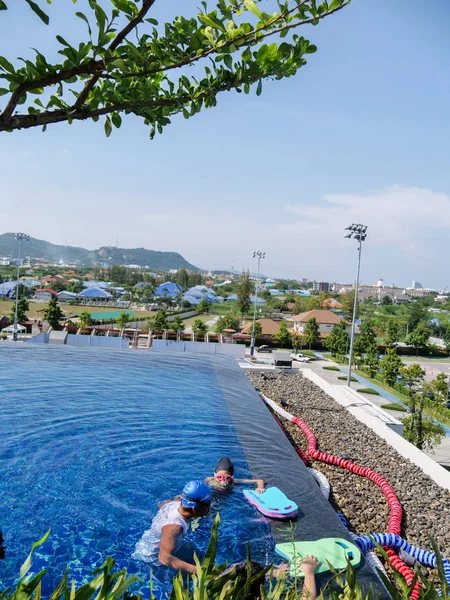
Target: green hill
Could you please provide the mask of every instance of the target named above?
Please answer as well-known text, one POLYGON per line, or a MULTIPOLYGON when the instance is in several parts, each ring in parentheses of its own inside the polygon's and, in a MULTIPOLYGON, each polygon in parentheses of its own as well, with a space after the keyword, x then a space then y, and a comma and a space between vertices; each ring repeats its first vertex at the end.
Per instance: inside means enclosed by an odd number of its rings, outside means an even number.
MULTIPOLYGON (((61 259, 67 263, 76 263, 82 266, 91 266, 95 264, 110 265, 114 264, 125 265, 131 264, 150 267, 151 269, 160 270, 178 269, 184 267, 192 271, 200 270, 184 259, 179 253, 150 250, 143 248, 126 249, 113 247, 102 247, 96 250, 89 250, 79 247, 56 245, 46 241, 30 238, 30 240, 24 243, 22 252, 23 256, 33 259, 42 259, 52 262, 57 262, 61 259)), ((18 245, 13 233, 0 234, 0 257, 17 257, 18 245)))

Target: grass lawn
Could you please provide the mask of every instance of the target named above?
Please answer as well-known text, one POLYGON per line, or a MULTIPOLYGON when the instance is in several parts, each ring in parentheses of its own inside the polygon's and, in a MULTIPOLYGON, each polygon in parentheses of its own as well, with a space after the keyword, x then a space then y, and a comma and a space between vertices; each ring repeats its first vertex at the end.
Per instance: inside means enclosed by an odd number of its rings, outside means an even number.
MULTIPOLYGON (((120 311, 120 309, 116 309, 109 307, 85 306, 63 304, 59 304, 64 314, 74 313, 79 314, 83 312, 96 313, 105 312, 120 311)), ((28 319, 38 319, 42 320, 43 316, 43 312, 47 307, 47 303, 41 303, 29 302, 29 310, 27 313, 28 319)), ((10 315, 15 303, 11 301, 0 301, 0 316, 6 315, 10 315)), ((141 311, 133 310, 136 316, 151 316, 156 313, 149 311, 141 311)))
MULTIPOLYGON (((208 314, 201 314, 184 320, 183 321, 185 327, 191 327, 194 323, 198 319, 204 322, 211 321, 214 317, 214 315, 208 314)), ((215 326, 211 327, 211 331, 214 331, 215 326)))
POLYGON ((348 360, 343 361, 334 356, 329 352, 324 352, 326 353, 322 353, 324 357, 338 364, 346 365, 348 364, 348 360))
POLYGON ((387 404, 380 405, 382 409, 391 410, 402 412, 407 412, 407 411, 403 405, 395 403, 387 403, 387 404))
MULTIPOLYGON (((404 403, 408 403, 409 397, 402 394, 396 390, 377 380, 371 378, 364 373, 358 369, 357 374, 368 381, 369 381, 378 387, 393 395, 397 398, 404 403)), ((450 418, 443 415, 439 414, 430 407, 424 407, 424 414, 430 416, 446 425, 450 425, 450 418)))

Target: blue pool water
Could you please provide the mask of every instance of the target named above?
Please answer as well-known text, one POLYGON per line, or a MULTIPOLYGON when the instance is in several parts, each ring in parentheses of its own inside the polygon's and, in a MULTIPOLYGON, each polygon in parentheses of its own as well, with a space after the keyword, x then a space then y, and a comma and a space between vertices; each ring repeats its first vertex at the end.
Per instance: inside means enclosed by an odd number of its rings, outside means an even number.
MULTIPOLYGON (((149 571, 147 566, 130 558, 136 543, 156 513, 158 501, 176 496, 187 480, 209 476, 221 455, 229 455, 235 461, 237 477, 250 477, 248 466, 232 425, 217 373, 217 363, 206 357, 123 351, 119 352, 45 346, 29 348, 7 344, 0 348, 1 389, 0 404, 0 528, 6 541, 6 560, 0 560, 0 590, 13 583, 32 544, 51 528, 50 538, 36 552, 32 571, 48 567, 42 590, 43 595, 48 595, 62 576, 68 561, 71 575, 79 584, 109 555, 116 559, 118 567, 141 575, 148 586, 149 571)), ((215 499, 211 513, 188 539, 204 551, 208 541, 214 515, 219 509, 221 517, 218 560, 232 562, 245 559, 248 540, 255 558, 264 562, 272 560, 273 544, 268 526, 237 488, 231 494, 215 499)))

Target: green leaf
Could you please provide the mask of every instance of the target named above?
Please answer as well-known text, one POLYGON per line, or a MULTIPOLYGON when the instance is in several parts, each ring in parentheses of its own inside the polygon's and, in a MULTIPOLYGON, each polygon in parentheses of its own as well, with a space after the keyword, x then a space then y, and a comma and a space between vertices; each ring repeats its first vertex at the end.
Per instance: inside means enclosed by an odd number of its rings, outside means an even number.
POLYGON ((41 8, 32 0, 26 0, 26 1, 30 7, 39 17, 44 23, 48 25, 49 23, 49 18, 47 14, 43 12, 41 8))
POLYGON ((77 16, 84 21, 85 21, 88 27, 88 30, 90 37, 92 33, 89 22, 86 16, 81 12, 76 12, 76 16, 77 16))
POLYGON ((19 575, 19 579, 23 579, 23 578, 28 572, 31 567, 31 560, 33 552, 36 548, 44 543, 48 537, 50 533, 50 528, 40 540, 39 540, 32 545, 30 552, 27 558, 20 568, 19 575))
POLYGON ((104 127, 106 136, 109 137, 111 134, 112 130, 112 126, 111 121, 109 117, 106 117, 105 123, 104 127))
POLYGON ((126 0, 111 0, 112 4, 118 9, 126 14, 130 16, 133 16, 133 11, 130 6, 126 0))
POLYGON ((183 108, 183 115, 185 119, 189 119, 190 115, 188 110, 185 108, 183 108))
POLYGON ((4 88, 0 88, 0 96, 1 96, 5 95, 9 93, 9 90, 4 88))
POLYGON ((261 19, 262 15, 255 1, 253 0, 244 0, 244 5, 247 10, 251 12, 256 16, 261 19))
POLYGON ((5 71, 14 74, 15 72, 13 65, 5 58, 1 56, 0 57, 0 67, 5 71))
POLYGON ((227 54, 226 56, 225 54, 224 61, 225 65, 231 70, 233 65, 233 61, 231 55, 227 54))
POLYGON ((106 14, 99 4, 96 3, 94 9, 95 15, 99 29, 99 35, 101 35, 105 30, 105 25, 107 21, 107 17, 106 14))
POLYGON ((121 124, 122 124, 122 120, 121 116, 117 113, 112 113, 111 118, 112 122, 116 128, 120 128, 121 124))
POLYGON ((62 36, 58 35, 56 35, 56 39, 63 45, 69 47, 70 47, 70 45, 62 36))
POLYGON ((311 54, 316 52, 317 51, 317 47, 315 45, 311 44, 312 45, 309 45, 305 52, 305 54, 311 54))
POLYGON ((214 36, 212 27, 209 26, 204 29, 204 34, 206 38, 210 41, 211 45, 214 45, 214 36))
POLYGON ((7 10, 7 6, 6 5, 3 1, 4 0, 0 0, 0 10, 7 10))
POLYGON ((341 5, 341 0, 333 0, 330 4, 328 8, 329 11, 333 10, 337 8, 341 5))
POLYGON ((119 68, 124 71, 125 69, 125 63, 123 59, 117 59, 113 61, 112 62, 111 64, 116 67, 119 68))
POLYGON ((260 96, 262 92, 262 80, 260 79, 257 86, 256 93, 257 96, 260 96))
POLYGON ((202 22, 211 27, 214 29, 218 29, 225 33, 226 30, 220 20, 215 17, 211 15, 205 15, 199 14, 199 18, 202 22))

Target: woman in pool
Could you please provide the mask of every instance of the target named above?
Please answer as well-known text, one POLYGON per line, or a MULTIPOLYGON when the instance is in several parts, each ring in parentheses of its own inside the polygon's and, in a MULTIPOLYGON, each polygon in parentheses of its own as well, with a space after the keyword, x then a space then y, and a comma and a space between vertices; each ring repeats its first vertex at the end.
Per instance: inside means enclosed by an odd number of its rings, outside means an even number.
POLYGON ((231 460, 227 457, 223 457, 218 462, 214 470, 214 476, 206 479, 205 482, 210 486, 221 489, 230 489, 235 484, 247 484, 251 483, 257 486, 256 492, 260 493, 264 492, 264 481, 260 479, 234 479, 234 466, 231 460))

